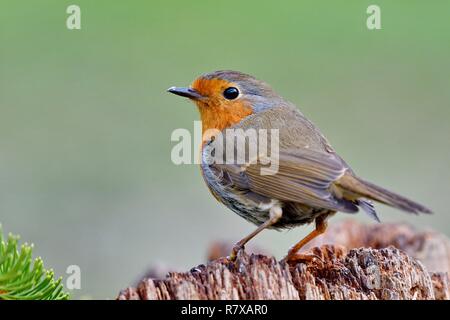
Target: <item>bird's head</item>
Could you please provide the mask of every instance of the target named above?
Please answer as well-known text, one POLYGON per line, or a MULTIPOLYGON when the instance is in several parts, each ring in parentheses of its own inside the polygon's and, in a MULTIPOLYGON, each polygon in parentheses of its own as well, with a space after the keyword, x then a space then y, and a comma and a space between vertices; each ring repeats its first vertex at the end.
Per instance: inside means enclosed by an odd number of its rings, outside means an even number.
POLYGON ((199 77, 192 83, 190 87, 171 87, 167 91, 180 96, 186 97, 195 102, 198 107, 201 117, 204 132, 209 129, 217 129, 221 131, 239 122, 244 118, 272 107, 287 104, 281 97, 274 92, 268 84, 258 80, 252 76, 236 71, 218 71, 206 74, 199 77))

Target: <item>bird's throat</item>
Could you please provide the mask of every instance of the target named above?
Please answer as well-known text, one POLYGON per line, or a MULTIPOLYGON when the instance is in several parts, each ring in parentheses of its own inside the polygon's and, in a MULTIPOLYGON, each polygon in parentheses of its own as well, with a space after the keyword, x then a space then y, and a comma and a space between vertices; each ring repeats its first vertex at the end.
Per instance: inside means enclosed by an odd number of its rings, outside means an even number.
POLYGON ((252 108, 241 103, 235 103, 231 105, 222 105, 218 106, 204 105, 198 104, 198 110, 199 108, 202 124, 202 129, 203 141, 208 141, 211 137, 214 131, 222 131, 238 123, 243 119, 248 116, 252 114, 252 108))

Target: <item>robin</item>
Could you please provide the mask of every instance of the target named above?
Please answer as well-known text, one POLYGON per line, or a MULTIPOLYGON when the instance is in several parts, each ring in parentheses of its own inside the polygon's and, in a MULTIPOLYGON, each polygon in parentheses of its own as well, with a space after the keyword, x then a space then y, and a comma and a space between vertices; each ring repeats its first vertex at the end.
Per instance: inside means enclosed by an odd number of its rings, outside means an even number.
POLYGON ((326 231, 328 218, 337 212, 356 213, 361 209, 374 219, 379 220, 371 200, 411 213, 432 213, 428 208, 358 177, 341 157, 337 154, 318 128, 299 111, 295 105, 281 97, 267 84, 247 74, 235 71, 217 71, 200 76, 188 88, 176 87, 169 88, 168 92, 191 99, 197 106, 201 117, 203 133, 213 129, 219 132, 232 128, 237 129, 277 129, 279 142, 278 155, 278 171, 271 175, 262 175, 259 170, 262 164, 255 162, 239 166, 237 171, 235 164, 212 163, 206 159, 211 150, 207 150, 214 136, 204 134, 201 150, 201 170, 204 179, 214 197, 240 216, 257 225, 257 229, 236 243, 229 257, 234 260, 239 250, 243 249, 245 244, 264 229, 284 229, 315 222, 315 229, 290 249, 285 259, 289 263, 303 258, 299 251, 304 245, 326 231))

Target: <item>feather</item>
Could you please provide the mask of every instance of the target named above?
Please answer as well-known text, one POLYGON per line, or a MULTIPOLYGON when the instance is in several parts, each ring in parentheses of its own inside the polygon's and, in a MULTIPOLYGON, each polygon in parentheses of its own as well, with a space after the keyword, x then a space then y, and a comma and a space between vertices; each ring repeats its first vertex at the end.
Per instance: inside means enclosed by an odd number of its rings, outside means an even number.
POLYGON ((259 163, 255 163, 241 167, 241 171, 237 170, 236 165, 220 164, 213 164, 218 168, 226 172, 226 175, 230 177, 237 187, 246 188, 253 192, 269 198, 289 202, 297 202, 312 207, 352 213, 359 211, 357 206, 350 201, 345 199, 338 198, 332 191, 331 185, 345 173, 347 169, 339 157, 331 153, 326 153, 305 149, 298 149, 294 150, 284 150, 279 152, 279 160, 278 171, 272 175, 261 175, 261 170, 264 166, 259 163))
POLYGON ((376 221, 379 222, 381 222, 377 214, 374 206, 372 202, 368 200, 364 200, 360 199, 356 201, 357 205, 370 217, 376 221))

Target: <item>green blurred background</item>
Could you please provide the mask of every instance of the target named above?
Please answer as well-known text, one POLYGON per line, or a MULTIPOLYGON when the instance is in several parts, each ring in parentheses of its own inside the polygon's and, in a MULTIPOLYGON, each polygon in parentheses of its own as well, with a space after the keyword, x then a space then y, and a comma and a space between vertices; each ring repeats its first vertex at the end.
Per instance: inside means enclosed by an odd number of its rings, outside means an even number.
MULTIPOLYGON (((236 240, 255 228, 213 200, 206 188, 196 165, 175 166, 170 161, 171 133, 176 128, 191 128, 198 117, 195 106, 164 91, 171 85, 188 85, 198 74, 219 69, 234 69, 253 74, 271 84, 279 93, 297 104, 321 129, 341 155, 363 177, 422 202, 436 211, 432 216, 409 216, 380 205, 378 209, 382 221, 408 221, 423 228, 428 226, 450 235, 450 211, 447 206, 450 188, 450 42, 450 1, 233 1, 56 1, 0 0, 0 221, 6 231, 22 234, 23 241, 34 242, 38 254, 63 277, 68 264, 80 265, 82 273, 82 290, 73 292, 74 297, 114 298, 119 290, 131 284, 152 265, 164 263, 177 269, 185 269, 204 261, 207 247, 216 239, 236 240), (366 7, 373 2, 381 6, 382 31, 369 31, 366 27, 366 7), (82 30, 72 31, 66 29, 66 7, 78 3, 82 13, 82 30)), ((253 242, 281 257, 289 246, 310 230, 311 226, 280 233, 267 230, 253 242)), ((374 223, 362 213, 355 218, 368 223, 374 223)), ((333 221, 347 217, 341 213, 333 221)))

